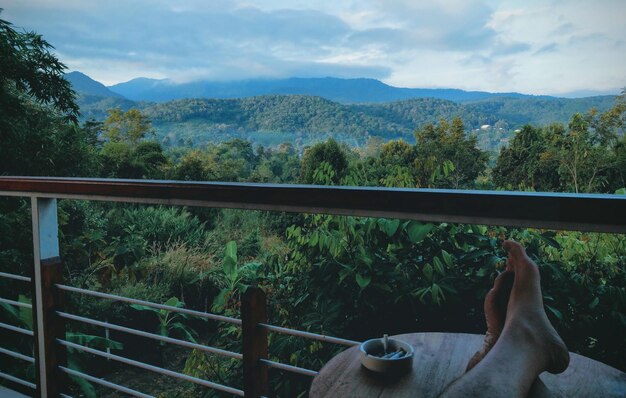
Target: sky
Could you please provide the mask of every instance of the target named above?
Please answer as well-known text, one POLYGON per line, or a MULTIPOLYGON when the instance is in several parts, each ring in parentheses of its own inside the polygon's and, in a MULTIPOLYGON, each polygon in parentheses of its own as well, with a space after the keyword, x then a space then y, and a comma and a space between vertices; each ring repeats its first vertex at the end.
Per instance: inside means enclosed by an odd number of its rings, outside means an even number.
POLYGON ((626 0, 528 0, 524 1, 462 0, 269 0, 265 1, 227 0, 4 0, 0 17, 23 29, 36 31, 55 47, 55 52, 69 70, 78 70, 109 86, 138 77, 167 78, 180 82, 199 80, 229 81, 256 78, 312 77, 374 78, 396 87, 439 88, 577 96, 598 93, 618 93, 626 84, 626 0))

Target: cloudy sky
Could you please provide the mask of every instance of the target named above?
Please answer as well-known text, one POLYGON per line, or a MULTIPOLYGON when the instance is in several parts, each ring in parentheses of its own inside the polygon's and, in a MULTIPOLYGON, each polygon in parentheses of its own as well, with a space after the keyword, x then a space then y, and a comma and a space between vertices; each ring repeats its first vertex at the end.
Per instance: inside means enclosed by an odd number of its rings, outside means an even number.
POLYGON ((54 46, 59 57, 72 70, 79 70, 108 85, 138 77, 169 78, 179 81, 293 77, 367 77, 379 79, 394 86, 429 88, 451 87, 469 90, 510 91, 537 94, 554 94, 598 92, 617 92, 626 85, 626 0, 512 0, 499 2, 492 0, 275 0, 259 1, 237 0, 106 0, 4 0, 0 17, 19 27, 41 33, 54 46))

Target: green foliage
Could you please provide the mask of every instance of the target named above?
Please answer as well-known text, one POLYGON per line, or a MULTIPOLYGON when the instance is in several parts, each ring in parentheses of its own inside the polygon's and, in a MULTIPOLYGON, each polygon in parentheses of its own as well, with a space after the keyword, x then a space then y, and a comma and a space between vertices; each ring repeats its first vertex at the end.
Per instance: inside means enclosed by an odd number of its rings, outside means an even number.
MULTIPOLYGON (((68 331, 65 335, 65 340, 77 344, 91 348, 119 350, 123 349, 123 345, 116 341, 103 337, 77 332, 68 331)), ((32 309, 23 307, 18 307, 4 303, 0 303, 0 314, 7 317, 9 323, 27 330, 33 330, 33 318, 32 309)), ((67 364, 69 368, 80 371, 84 371, 87 366, 84 353, 71 347, 67 347, 67 364)), ((86 397, 95 398, 96 394, 94 386, 89 382, 83 379, 70 375, 70 379, 75 383, 86 397)), ((3 339, 3 348, 8 348, 16 352, 24 351, 24 344, 20 342, 16 344, 11 344, 12 339, 3 339)), ((34 364, 21 369, 28 379, 34 378, 35 374, 34 364)), ((17 302, 28 304, 32 304, 31 299, 23 295, 19 295, 17 302)), ((31 340, 27 345, 30 351, 27 355, 34 357, 34 349, 31 340)), ((0 318, 3 322, 7 319, 0 318)))
POLYGON ((623 369, 626 365, 623 354, 626 345, 623 339, 615 338, 617 331, 626 329, 626 280, 624 272, 626 261, 626 238, 622 235, 614 235, 571 232, 555 234, 553 243, 544 246, 541 254, 544 264, 542 268, 542 283, 544 291, 544 300, 548 309, 555 314, 557 329, 570 348, 584 355, 597 358, 623 369))
POLYGON ((558 124, 553 124, 542 129, 526 126, 516 135, 510 147, 502 149, 493 172, 494 183, 502 187, 519 187, 545 191, 596 192, 613 192, 624 185, 624 170, 626 170, 626 155, 623 131, 623 118, 626 112, 621 95, 618 99, 614 107, 606 112, 600 114, 594 110, 585 115, 578 113, 573 115, 567 128, 558 124))
POLYGON ((337 184, 345 174, 347 169, 348 164, 347 157, 344 151, 335 140, 329 139, 327 142, 317 144, 306 150, 303 156, 301 167, 301 172, 300 181, 307 184, 316 183, 320 183, 319 174, 316 179, 316 172, 322 164, 326 164, 330 166, 332 173, 329 181, 322 181, 328 185, 337 184))
POLYGON ((520 187, 529 188, 540 191, 550 191, 559 188, 560 177, 558 173, 558 160, 548 154, 549 143, 547 138, 549 130, 536 128, 526 125, 515 136, 510 146, 502 149, 493 172, 494 183, 500 187, 520 187))
MULTIPOLYGON (((367 105, 343 105, 307 96, 271 96, 233 100, 184 100, 161 104, 140 104, 141 111, 120 100, 124 110, 112 109, 104 123, 89 121, 80 127, 67 121, 77 116, 73 95, 48 44, 33 33, 19 33, 0 20, 0 135, 0 174, 166 178, 185 180, 403 187, 466 188, 485 187, 559 191, 624 193, 626 163, 625 94, 610 107, 613 97, 578 100, 500 98, 464 103, 426 99, 367 105), (507 140, 513 128, 526 124, 497 156, 492 180, 487 166, 488 156, 479 146, 497 147, 507 140), (326 137, 351 140, 353 147, 369 141, 367 147, 353 149, 334 140, 313 143, 299 159, 299 153, 310 141, 320 141, 326 137), (153 120, 167 151, 158 142, 147 141, 153 120), (265 137, 271 148, 255 145, 248 137, 265 137), (607 111, 585 113, 592 102, 607 111), (494 128, 467 134, 485 123, 494 128), (171 148, 177 145, 197 146, 193 149, 171 148)), ((506 260, 500 244, 506 236, 520 240, 540 267, 546 311, 570 349, 625 370, 626 297, 624 273, 626 242, 623 236, 525 230, 401 220, 140 206, 61 201, 59 214, 61 246, 67 284, 179 307, 217 311, 238 317, 240 294, 252 283, 267 291, 273 324, 359 340, 379 335, 419 331, 484 332, 483 299, 506 260)), ((200 340, 237 351, 242 332, 234 325, 212 325, 175 312, 68 294, 66 311, 192 341, 200 340)), ((0 204, 0 268, 22 274, 25 264, 33 264, 29 202, 21 199, 1 199, 0 204)), ((342 348, 288 336, 270 335, 270 358, 306 368, 319 368, 342 348)), ((194 351, 173 366, 188 374, 233 385, 242 377, 240 363, 194 351)), ((162 357, 163 349, 123 336, 119 343, 96 335, 95 327, 74 325, 67 339, 101 349, 114 349, 150 362, 152 350, 162 357)), ((309 380, 279 376, 270 381, 277 397, 305 395, 309 380)), ((31 329, 32 313, 0 303, 1 320, 31 329)), ((111 369, 94 366, 90 357, 70 351, 71 368, 95 370, 105 376, 111 369)), ((2 344, 19 352, 32 353, 32 341, 9 335, 2 344)), ((28 302, 30 298, 6 281, 0 281, 2 296, 28 302)), ((99 395, 92 385, 77 380, 86 396, 99 395)), ((15 370, 19 376, 33 377, 33 368, 15 370)), ((182 393, 193 397, 204 393, 191 387, 182 393)))
POLYGON ((210 142, 220 142, 237 138, 245 139, 259 145, 276 146, 283 142, 292 142, 300 152, 305 146, 330 138, 334 138, 351 146, 365 146, 370 137, 383 137, 385 141, 399 139, 412 140, 412 133, 417 126, 436 123, 441 119, 461 118, 469 129, 474 130, 487 123, 494 128, 478 131, 478 146, 484 150, 498 150, 513 134, 513 130, 527 124, 543 126, 554 122, 566 123, 572 114, 593 108, 604 110, 611 108, 614 98, 610 96, 575 99, 553 98, 517 98, 503 97, 459 103, 440 99, 426 98, 367 105, 340 104, 317 97, 295 95, 269 95, 242 99, 185 99, 155 104, 135 103, 109 98, 96 102, 89 98, 80 103, 83 113, 91 115, 105 115, 107 110, 119 106, 126 110, 138 106, 152 119, 159 138, 169 145, 177 145, 201 147, 210 142))
POLYGON ((150 178, 154 179, 163 176, 162 168, 168 163, 168 159, 164 154, 161 145, 155 142, 140 142, 136 147, 123 142, 108 142, 104 144, 100 152, 101 164, 102 162, 101 176, 109 178, 150 178))
MULTIPOLYGON (((131 307, 139 311, 147 311, 156 314, 158 318, 157 334, 165 337, 176 336, 180 336, 189 341, 196 342, 197 334, 195 330, 185 325, 183 321, 188 319, 190 317, 186 313, 173 312, 163 309, 159 309, 135 304, 131 304, 131 307)), ((175 297, 172 297, 162 304, 164 305, 179 308, 184 307, 184 303, 175 297)), ((160 341, 159 345, 164 346, 166 342, 160 341)))
POLYGON ((250 262, 239 266, 237 251, 237 242, 231 241, 226 244, 224 258, 222 264, 222 288, 218 295, 214 299, 212 307, 214 311, 222 311, 232 305, 231 300, 236 299, 244 292, 249 285, 255 281, 258 269, 261 265, 256 262, 250 262))
POLYGON ((112 142, 121 142, 136 146, 143 139, 152 132, 151 122, 149 118, 137 109, 131 109, 125 112, 118 108, 109 109, 109 114, 103 124, 103 137, 112 142))
POLYGON ((4 111, 8 115, 15 112, 24 113, 24 103, 20 93, 42 104, 49 104, 52 108, 64 114, 74 121, 78 115, 78 107, 75 102, 75 95, 71 89, 70 85, 63 76, 64 66, 51 51, 53 47, 39 35, 34 32, 19 32, 13 29, 11 23, 0 19, 0 53, 2 61, 0 68, 0 108, 3 112, 0 120, 4 120, 4 111))
POLYGON ((467 188, 472 186, 478 177, 486 168, 487 157, 486 153, 478 149, 476 136, 471 135, 467 136, 463 122, 458 118, 454 118, 450 124, 443 118, 438 125, 427 125, 415 132, 417 142, 416 149, 415 165, 419 186, 429 186, 459 188, 467 188))
POLYGON ((52 52, 52 47, 39 35, 33 32, 17 32, 8 21, 0 20, 0 111, 0 174, 19 175, 38 175, 85 176, 94 175, 93 137, 88 131, 77 126, 78 107, 75 102, 75 96, 69 84, 63 77, 64 66, 52 52))
POLYGON ((187 209, 178 207, 150 206, 138 206, 134 207, 116 207, 107 214, 109 235, 118 236, 124 240, 132 240, 134 235, 152 245, 164 246, 169 243, 185 242, 190 247, 201 246, 206 238, 206 226, 199 218, 191 214, 187 209), (124 229, 128 232, 123 233, 124 229))
MULTIPOLYGON (((66 340, 79 345, 102 350, 110 349, 111 350, 123 350, 123 344, 113 340, 98 336, 79 333, 68 332, 66 335, 66 340)), ((71 347, 67 347, 68 356, 67 365, 71 369, 84 372, 88 365, 88 362, 84 353, 71 347)), ((93 384, 82 378, 71 375, 69 377, 78 387, 84 396, 91 398, 97 398, 96 390, 93 384)))
POLYGON ((109 115, 102 124, 90 124, 91 128, 107 141, 100 150, 100 155, 102 167, 101 175, 110 178, 149 178, 153 179, 162 178, 163 174, 162 169, 168 164, 168 159, 163 152, 162 146, 157 142, 144 140, 146 136, 153 133, 150 120, 137 109, 130 109, 126 113, 117 108, 109 110, 109 115))

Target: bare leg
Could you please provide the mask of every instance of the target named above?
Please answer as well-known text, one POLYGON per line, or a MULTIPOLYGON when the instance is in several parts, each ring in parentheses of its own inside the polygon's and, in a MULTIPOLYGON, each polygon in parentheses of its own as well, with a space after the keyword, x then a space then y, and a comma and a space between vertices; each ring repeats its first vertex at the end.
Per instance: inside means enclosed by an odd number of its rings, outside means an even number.
POLYGON ((506 312, 506 318, 502 332, 496 343, 480 362, 467 373, 449 386, 441 396, 448 397, 466 397, 470 396, 493 397, 524 397, 528 395, 534 382, 542 371, 548 370, 552 373, 559 373, 565 370, 569 362, 569 354, 564 344, 550 323, 543 309, 539 272, 535 264, 527 257, 523 248, 516 242, 508 241, 503 245, 509 254, 508 265, 516 272, 506 312))
POLYGON ((506 316, 506 311, 511 290, 513 286, 514 278, 514 271, 506 270, 495 279, 493 288, 487 293, 484 303, 484 310, 487 327, 483 348, 476 352, 467 364, 466 372, 470 370, 483 359, 495 344, 500 336, 504 327, 506 316))
MULTIPOLYGON (((473 355, 467 365, 466 372, 470 370, 483 359, 495 344, 501 334, 505 324, 507 307, 514 281, 514 273, 511 266, 510 266, 495 279, 493 288, 486 294, 484 305, 484 311, 486 320, 487 328, 483 347, 473 355)), ((551 392, 538 376, 534 382, 529 392, 528 396, 532 398, 550 398, 554 396, 551 392)))

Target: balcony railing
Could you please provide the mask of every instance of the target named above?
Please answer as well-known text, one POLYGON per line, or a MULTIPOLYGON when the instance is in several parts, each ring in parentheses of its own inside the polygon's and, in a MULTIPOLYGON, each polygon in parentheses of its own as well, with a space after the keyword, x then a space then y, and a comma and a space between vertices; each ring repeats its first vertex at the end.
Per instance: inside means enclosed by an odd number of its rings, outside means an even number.
POLYGON ((19 333, 33 337, 35 358, 0 347, 0 354, 36 365, 36 384, 1 372, 0 377, 34 390, 36 395, 43 397, 67 396, 65 375, 71 375, 136 397, 151 397, 144 393, 68 368, 65 348, 70 348, 239 396, 258 397, 268 395, 268 367, 315 377, 317 371, 271 361, 268 357, 267 333, 279 333, 348 346, 359 344, 355 341, 270 325, 267 318, 265 293, 257 288, 249 288, 241 299, 241 319, 149 302, 65 285, 62 276, 62 265, 59 249, 56 199, 71 199, 134 203, 280 211, 408 219, 427 221, 619 233, 626 233, 626 196, 486 191, 476 191, 287 185, 95 179, 0 177, 0 196, 28 197, 31 201, 33 230, 34 264, 31 277, 0 272, 0 277, 31 284, 33 301, 31 305, 0 297, 0 302, 33 309, 33 331, 0 322, 0 328, 12 333, 19 333), (78 322, 156 340, 243 361, 243 390, 226 386, 67 341, 65 336, 66 322, 78 322), (65 312, 64 294, 81 294, 103 299, 135 304, 231 324, 242 327, 242 352, 238 353, 159 335, 65 312))

